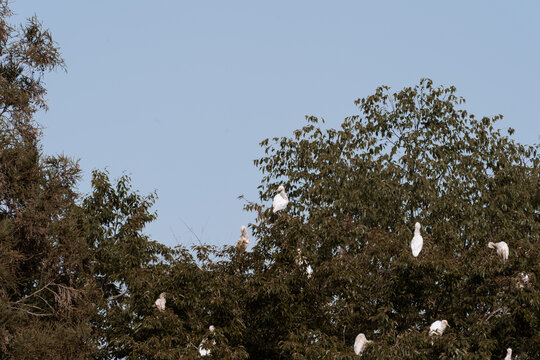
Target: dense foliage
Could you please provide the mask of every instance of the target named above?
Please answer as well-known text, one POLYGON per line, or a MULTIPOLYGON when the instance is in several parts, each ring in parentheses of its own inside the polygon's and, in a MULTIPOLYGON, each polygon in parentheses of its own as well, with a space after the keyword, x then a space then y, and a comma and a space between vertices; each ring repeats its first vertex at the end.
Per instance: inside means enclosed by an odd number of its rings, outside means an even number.
POLYGON ((387 87, 379 87, 374 95, 356 101, 362 114, 345 119, 340 129, 321 130, 315 117, 308 118, 309 123, 292 137, 262 141, 268 156, 255 161, 263 173, 260 198, 269 198, 279 183, 287 183, 292 201, 286 213, 274 216, 267 211, 252 230, 260 240, 253 251, 261 261, 260 269, 253 269, 267 280, 262 287, 266 291, 278 278, 287 285, 282 291, 289 299, 268 304, 249 316, 264 321, 266 317, 281 318, 275 325, 283 328, 265 341, 273 342, 266 358, 313 358, 308 353, 319 347, 319 357, 328 349, 333 358, 349 357, 355 336, 362 331, 374 342, 363 355, 371 359, 502 358, 509 346, 522 358, 540 358, 540 295, 534 274, 538 274, 540 254, 540 172, 537 148, 518 144, 493 127, 499 117, 477 119, 461 107, 465 100, 456 96, 454 87, 434 87, 430 80, 422 80, 419 85, 392 94, 387 87), (298 246, 315 269, 313 279, 298 280, 299 274, 290 273, 294 251, 298 246), (417 259, 412 256, 409 246, 416 220, 423 224, 424 248, 417 259), (432 345, 427 330, 432 321, 447 319, 451 328, 432 345), (486 244, 505 240, 511 248, 510 260, 504 264, 486 244), (530 274, 531 282, 523 288, 516 287, 520 272, 530 274), (309 347, 309 333, 315 339, 309 347))
POLYGON ((308 116, 306 125, 289 136, 261 142, 266 155, 255 162, 263 174, 259 202, 246 202, 245 209, 256 213, 256 222, 249 226, 253 242, 246 252, 229 245, 221 249, 210 246, 169 248, 145 236, 143 228, 157 216, 152 210, 155 195, 142 196, 132 189, 127 175, 111 182, 106 171, 93 171, 91 193, 82 196, 75 190, 80 173, 77 163, 64 156, 45 156, 40 149, 40 128, 33 120, 35 112, 46 108, 43 74, 64 66, 57 46, 35 17, 17 29, 8 24, 10 13, 6 0, 0 3, 0 359, 198 359, 201 341, 213 359, 352 359, 355 336, 362 331, 372 342, 361 356, 366 359, 502 359, 510 346, 518 359, 540 359, 540 244, 540 173, 538 147, 519 144, 493 126, 501 116, 478 118, 468 113, 453 87, 434 86, 429 79, 394 93, 380 86, 373 95, 356 101, 360 114, 346 118, 339 129, 327 129, 321 120, 308 116), (284 184, 291 203, 283 210, 273 214, 269 202, 279 185, 284 184), (422 223, 424 246, 417 259, 411 255, 410 243, 416 221, 422 223), (510 258, 505 264, 487 244, 504 240, 510 247, 510 258), (428 336, 430 323, 444 319, 451 325, 440 338, 428 336), (163 291, 167 301, 163 312, 153 304, 163 291), (315 270, 310 276, 305 270, 308 264, 315 270))

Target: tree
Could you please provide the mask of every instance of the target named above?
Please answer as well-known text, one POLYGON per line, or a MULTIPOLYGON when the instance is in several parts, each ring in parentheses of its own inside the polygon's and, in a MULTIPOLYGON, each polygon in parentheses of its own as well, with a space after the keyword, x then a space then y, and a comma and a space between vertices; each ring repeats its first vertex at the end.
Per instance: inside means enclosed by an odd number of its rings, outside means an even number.
POLYGON ((18 30, 8 24, 10 13, 8 1, 0 0, 0 320, 0 359, 103 359, 129 357, 163 358, 177 352, 176 345, 181 337, 165 341, 166 331, 151 330, 175 322, 151 324, 148 320, 155 294, 162 287, 155 279, 170 287, 169 271, 182 269, 174 279, 184 278, 187 286, 193 287, 191 280, 200 272, 190 255, 184 251, 170 249, 148 238, 143 232, 143 227, 157 216, 151 210, 156 195, 142 196, 131 188, 129 177, 123 176, 111 183, 106 172, 94 171, 92 178, 92 192, 83 197, 75 189, 81 173, 77 163, 66 156, 45 156, 40 148, 41 132, 33 117, 37 111, 47 110, 43 77, 49 71, 64 68, 64 63, 49 31, 44 29, 36 17, 28 19, 18 30))
MULTIPOLYGON (((266 156, 254 162, 264 174, 260 188, 260 202, 271 199, 279 184, 285 184, 291 201, 287 208, 275 214, 264 203, 246 202, 246 209, 257 213, 256 223, 250 226, 257 243, 250 251, 242 252, 229 245, 221 249, 203 245, 194 247, 192 253, 182 246, 168 253, 164 263, 144 265, 133 278, 134 269, 127 271, 125 283, 132 292, 116 310, 106 312, 114 337, 108 337, 114 356, 130 358, 199 359, 197 347, 205 338, 214 358, 248 359, 352 359, 355 335, 363 331, 372 342, 362 356, 367 359, 500 359, 510 346, 521 360, 540 356, 540 294, 536 275, 539 271, 540 187, 538 148, 519 144, 493 127, 499 117, 477 119, 462 108, 465 100, 456 96, 454 87, 436 87, 426 78, 417 85, 392 94, 387 86, 378 88, 374 95, 356 101, 362 114, 346 118, 339 130, 321 128, 322 124, 315 116, 292 136, 262 141, 266 156), (423 224, 424 247, 417 259, 411 255, 410 245, 416 220, 423 224), (505 264, 486 244, 505 240, 510 246, 511 256, 505 264), (429 337, 430 323, 445 319, 451 325, 441 337, 429 337), (167 307, 162 313, 151 306, 161 291, 167 292, 167 307), (315 269, 311 277, 305 272, 308 264, 315 269), (216 326, 213 334, 207 330, 210 325, 216 326)), ((102 201, 95 209, 114 209, 102 201)))
MULTIPOLYGON (((149 239, 142 231, 147 223, 155 219, 157 214, 150 212, 156 195, 143 196, 132 190, 129 177, 124 175, 113 184, 106 172, 95 170, 92 177, 92 192, 86 196, 82 204, 86 229, 88 247, 91 254, 91 270, 95 288, 99 289, 95 302, 98 308, 93 323, 102 347, 95 357, 105 359, 122 358, 126 356, 163 359, 165 353, 170 353, 170 349, 164 351, 166 330, 158 331, 159 326, 149 321, 150 315, 159 313, 153 306, 155 300, 164 289, 175 252, 163 245, 149 239), (161 346, 156 352, 152 342, 160 337, 161 346), (148 347, 139 343, 150 341, 148 347)), ((161 329, 180 326, 173 320, 161 323, 161 329)), ((171 347, 178 342, 171 339, 171 347)))
MULTIPOLYGON (((379 87, 372 96, 355 101, 362 114, 346 118, 339 129, 322 130, 316 117, 307 117, 308 124, 292 136, 262 141, 267 156, 254 162, 264 174, 260 188, 260 200, 270 199, 280 183, 285 185, 291 200, 287 210, 274 215, 266 208, 252 228, 259 240, 253 251, 253 274, 248 284, 258 284, 251 289, 245 316, 254 339, 248 348, 251 358, 304 359, 321 357, 350 358, 355 335, 362 332, 375 341, 364 354, 367 359, 502 358, 509 346, 522 358, 538 358, 540 354, 540 294, 535 274, 539 272, 540 246, 540 177, 538 147, 520 145, 494 128, 494 124, 501 116, 477 119, 461 107, 465 100, 456 96, 454 87, 434 87, 431 80, 424 79, 417 85, 391 94, 389 87, 379 87), (423 224, 424 248, 418 258, 412 257, 409 245, 416 220, 423 224), (427 330, 432 321, 447 319, 451 328, 431 345, 427 330), (510 246, 511 258, 504 264, 486 244, 505 240, 510 246), (294 263, 297 247, 316 270, 309 280, 294 263), (524 288, 519 288, 519 273, 529 274, 531 280, 524 288)), ((260 205, 249 203, 247 210, 261 209, 260 205)))
POLYGON ((41 132, 33 117, 37 111, 46 109, 45 99, 46 91, 41 80, 45 73, 65 66, 48 30, 44 29, 35 17, 29 19, 25 25, 15 28, 8 24, 10 13, 7 1, 0 1, 0 297, 0 358, 33 359, 79 358, 83 354, 91 352, 94 345, 90 323, 92 309, 88 305, 85 283, 88 273, 84 267, 88 255, 85 237, 78 225, 80 211, 75 203, 78 195, 73 189, 80 172, 76 162, 64 156, 42 156, 39 144, 41 132))
POLYGON ((6 23, 10 15, 7 1, 0 0, 0 320, 0 359, 119 359, 198 359, 200 343, 210 350, 214 359, 352 359, 355 335, 362 332, 372 341, 363 354, 364 359, 501 359, 509 346, 520 359, 540 359, 540 244, 540 160, 537 146, 521 145, 493 126, 502 116, 478 118, 468 113, 454 87, 434 86, 430 79, 394 93, 383 85, 373 95, 356 101, 361 114, 346 118, 339 129, 326 129, 323 121, 311 116, 292 136, 262 141, 266 156, 254 161, 263 174, 259 189, 260 203, 246 201, 245 209, 258 215, 250 230, 257 241, 250 251, 237 250, 232 244, 221 249, 201 244, 190 249, 181 246, 171 249, 152 240, 143 232, 145 225, 155 219, 154 194, 144 196, 133 190, 126 175, 112 182, 107 171, 93 171, 91 193, 82 197, 75 189, 81 172, 76 162, 65 156, 44 156, 40 147, 41 132, 33 114, 46 108, 43 77, 46 72, 65 67, 57 46, 35 17, 17 30, 6 23), (266 204, 281 183, 286 187, 291 203, 276 214, 266 204), (416 221, 422 224, 424 247, 417 258, 411 255, 410 243, 416 221), (511 256, 505 263, 486 244, 501 241, 509 243, 511 256), (445 319, 451 326, 440 336, 428 336, 430 323, 445 319), (153 303, 163 291, 166 295, 166 308, 160 311, 153 303), (315 272, 306 273, 309 264, 315 272))

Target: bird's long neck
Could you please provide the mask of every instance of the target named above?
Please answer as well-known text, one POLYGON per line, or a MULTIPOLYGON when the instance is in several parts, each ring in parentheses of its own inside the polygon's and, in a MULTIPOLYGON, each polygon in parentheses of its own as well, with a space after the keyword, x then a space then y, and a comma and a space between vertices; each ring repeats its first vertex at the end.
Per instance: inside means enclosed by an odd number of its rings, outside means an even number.
POLYGON ((281 195, 283 199, 288 200, 288 197, 284 190, 283 189, 280 193, 280 195, 281 195))

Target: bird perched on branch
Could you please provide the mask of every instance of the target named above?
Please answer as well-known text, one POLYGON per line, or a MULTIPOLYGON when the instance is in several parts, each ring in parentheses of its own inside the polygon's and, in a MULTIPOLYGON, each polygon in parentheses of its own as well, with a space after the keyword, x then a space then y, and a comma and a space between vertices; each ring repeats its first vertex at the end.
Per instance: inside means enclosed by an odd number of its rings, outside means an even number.
POLYGON ((447 327, 449 327, 447 320, 437 320, 431 324, 429 334, 430 336, 435 335, 441 336, 447 327))
POLYGON ((236 246, 237 249, 242 251, 246 250, 250 242, 249 236, 247 232, 247 228, 245 226, 241 226, 241 235, 238 240, 236 246))
POLYGON ((165 310, 166 302, 166 293, 164 292, 162 292, 159 297, 155 302, 155 306, 156 306, 158 310, 163 311, 165 310))
POLYGON ((420 233, 421 224, 418 222, 416 222, 415 225, 414 235, 411 244, 412 253, 414 257, 417 257, 422 249, 423 243, 423 239, 420 233))
MULTIPOLYGON (((211 350, 203 347, 207 342, 208 340, 208 336, 201 341, 201 342, 199 346, 199 354, 202 356, 206 356, 211 354, 211 350)), ((209 328, 210 334, 211 335, 214 333, 215 329, 215 328, 212 324, 209 328)), ((212 345, 216 345, 216 342, 214 338, 212 341, 212 345)))
POLYGON ((280 185, 277 190, 277 194, 274 196, 273 201, 273 213, 275 213, 285 208, 289 202, 287 194, 286 195, 284 186, 280 185))
POLYGON ((494 249, 496 249, 498 255, 501 259, 504 264, 507 260, 509 256, 509 248, 507 243, 503 241, 495 243, 491 242, 488 243, 488 247, 494 249))
POLYGON ((361 354, 364 350, 366 346, 373 342, 372 340, 367 340, 366 336, 362 333, 361 333, 357 335, 357 336, 354 343, 354 350, 356 355, 361 355, 361 354))

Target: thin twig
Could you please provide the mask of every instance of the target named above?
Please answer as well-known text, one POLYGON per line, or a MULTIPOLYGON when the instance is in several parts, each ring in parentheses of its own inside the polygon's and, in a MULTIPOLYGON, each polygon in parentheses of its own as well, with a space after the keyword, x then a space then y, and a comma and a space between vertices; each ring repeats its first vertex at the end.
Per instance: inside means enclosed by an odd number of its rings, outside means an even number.
POLYGON ((108 300, 110 301, 120 297, 124 295, 129 291, 127 290, 123 291, 122 293, 115 295, 109 297, 108 300))
POLYGON ((15 302, 13 303, 15 304, 19 303, 31 297, 45 289, 54 282, 51 281, 46 285, 40 289, 29 295, 22 298, 15 302))
POLYGON ((492 316, 499 312, 503 310, 503 308, 500 308, 494 311, 487 317, 485 321, 487 322, 492 316))
POLYGON ((202 242, 201 241, 197 235, 192 229, 192 228, 188 226, 186 222, 180 217, 179 218, 190 232, 195 236, 198 241, 201 247, 202 246, 203 246, 202 242))
POLYGON ((37 316, 52 316, 55 314, 49 313, 42 314, 40 313, 35 313, 28 311, 24 310, 22 310, 26 313, 30 315, 37 316))
POLYGON ((49 304, 49 302, 47 302, 44 298, 39 295, 36 296, 38 297, 45 303, 46 303, 53 312, 55 311, 54 307, 49 304))
POLYGON ((172 226, 171 225, 170 229, 174 239, 175 239, 176 242, 180 243, 180 242, 177 237, 173 230, 172 226))

